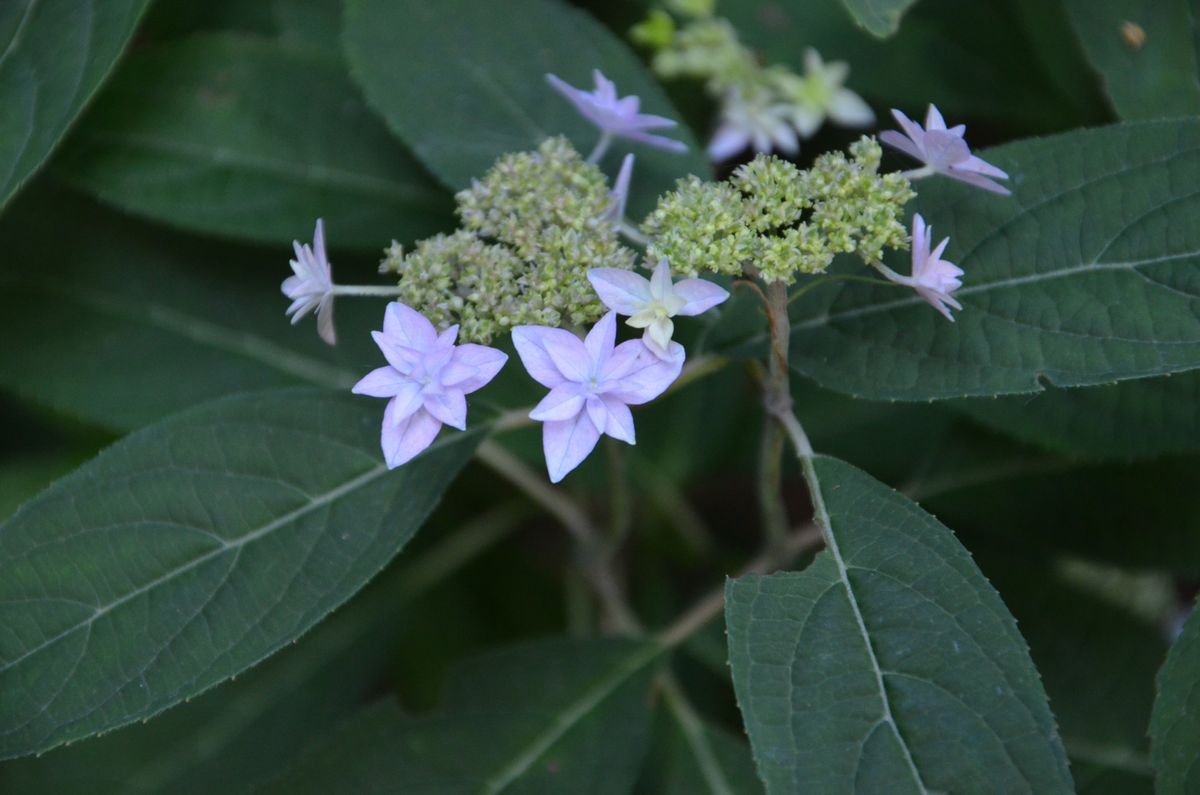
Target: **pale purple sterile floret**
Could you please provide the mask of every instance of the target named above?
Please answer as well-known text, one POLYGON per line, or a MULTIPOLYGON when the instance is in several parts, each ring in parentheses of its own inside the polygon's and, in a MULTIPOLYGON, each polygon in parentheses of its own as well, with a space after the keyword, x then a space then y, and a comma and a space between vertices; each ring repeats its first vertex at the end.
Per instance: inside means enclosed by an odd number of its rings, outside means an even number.
POLYGON ((635 157, 632 153, 627 153, 623 160, 612 189, 609 193, 610 205, 601 218, 619 228, 625 223, 625 216, 635 157))
POLYGON ((972 154, 964 139, 965 125, 958 125, 948 129, 940 112, 932 103, 928 110, 924 129, 900 111, 893 108, 892 113, 904 132, 886 131, 879 136, 883 142, 926 164, 927 169, 1001 195, 1008 195, 1010 191, 990 178, 1008 179, 1007 173, 972 154))
POLYGON ((318 325, 318 333, 330 346, 336 343, 333 312, 334 290, 330 266, 326 254, 323 225, 323 220, 317 219, 312 246, 293 241, 295 258, 289 262, 295 275, 285 278, 281 286, 282 293, 293 302, 285 312, 294 324, 315 308, 318 325))
POLYGON ((541 326, 517 326, 511 334, 517 351, 530 376, 551 390, 529 415, 532 419, 543 422, 543 445, 550 481, 557 483, 585 459, 603 434, 631 444, 635 443, 634 425, 629 406, 643 404, 662 394, 680 374, 685 352, 676 342, 671 344, 671 358, 663 359, 650 352, 641 340, 630 340, 615 346, 616 313, 610 312, 597 322, 583 341, 564 329, 541 326))
POLYGON ((431 444, 444 424, 465 430, 467 410, 465 396, 481 388, 493 379, 506 362, 508 356, 497 349, 475 344, 455 345, 459 326, 452 326, 440 334, 424 316, 402 303, 394 302, 386 308, 383 331, 371 333, 389 364, 366 375, 352 389, 353 393, 389 399, 383 418, 381 445, 388 468, 395 468, 410 460, 431 444))
POLYGON ((879 268, 889 280, 915 288, 917 294, 952 322, 954 318, 948 306, 960 311, 963 307, 951 294, 962 285, 961 277, 965 272, 956 265, 940 258, 950 239, 945 237, 931 252, 932 227, 928 226, 920 214, 916 214, 913 219, 912 234, 912 276, 906 277, 895 273, 886 268, 879 268))
POLYGON ((621 315, 629 316, 628 325, 645 330, 643 340, 649 350, 661 358, 671 359, 670 347, 674 328, 672 318, 676 316, 696 316, 725 301, 730 296, 726 290, 707 280, 694 278, 673 282, 667 258, 663 257, 659 262, 650 279, 633 272, 619 269, 593 269, 588 271, 588 278, 601 301, 605 306, 621 315))
POLYGON ((635 95, 618 97, 615 85, 598 70, 593 70, 595 88, 590 92, 572 86, 553 74, 547 74, 546 79, 558 92, 568 99, 583 116, 600 129, 604 135, 623 138, 674 152, 684 152, 688 148, 683 142, 647 132, 648 130, 672 128, 678 125, 675 121, 661 116, 640 113, 640 99, 635 95))

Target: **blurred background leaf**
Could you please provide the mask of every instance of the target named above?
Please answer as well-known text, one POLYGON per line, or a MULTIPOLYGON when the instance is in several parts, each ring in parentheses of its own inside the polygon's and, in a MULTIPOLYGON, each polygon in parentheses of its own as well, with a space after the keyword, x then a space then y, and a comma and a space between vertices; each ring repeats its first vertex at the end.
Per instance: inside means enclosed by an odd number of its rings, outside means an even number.
POLYGON ((899 27, 901 17, 917 0, 843 0, 844 5, 858 24, 877 37, 884 38, 895 34, 899 27))
POLYGON ((1197 8, 1192 0, 1064 0, 1071 23, 1091 63, 1101 78, 1109 100, 1119 115, 1126 119, 1147 119, 1200 114, 1200 86, 1195 35, 1197 8))
POLYGON ((394 238, 405 245, 453 226, 451 198, 366 108, 338 59, 277 40, 245 34, 205 34, 139 51, 129 59, 80 125, 55 167, 70 183, 120 208, 195 232, 287 245, 294 239, 310 239, 315 218, 324 217, 328 238, 340 246, 380 251, 394 238))
POLYGON ((1156 772, 1156 792, 1160 795, 1181 795, 1194 792, 1200 785, 1200 757, 1196 754, 1200 744, 1200 612, 1194 609, 1174 643, 1158 676, 1156 695, 1150 727, 1154 767, 1156 772))
POLYGON ((0 6, 0 117, 0 209, 45 160, 120 57, 150 0, 13 0, 0 6))

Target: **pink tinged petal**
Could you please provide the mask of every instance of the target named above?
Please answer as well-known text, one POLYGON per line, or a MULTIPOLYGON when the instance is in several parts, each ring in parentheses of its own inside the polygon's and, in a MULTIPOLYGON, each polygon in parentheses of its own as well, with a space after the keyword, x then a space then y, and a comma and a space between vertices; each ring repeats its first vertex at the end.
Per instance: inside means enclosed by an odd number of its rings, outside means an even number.
POLYGON ((971 172, 965 172, 956 168, 952 168, 941 173, 946 176, 996 194, 1006 196, 1011 195, 1011 191, 1004 186, 984 176, 971 172))
POLYGON ((673 288, 676 295, 686 301, 676 314, 682 316, 694 316, 702 313, 728 299, 729 292, 713 282, 703 279, 694 278, 683 280, 675 284, 673 288))
POLYGON ((604 395, 601 399, 607 414, 607 421, 604 429, 604 433, 614 438, 632 445, 636 443, 635 433, 632 414, 628 406, 618 400, 604 395))
POLYGON ((640 340, 629 340, 615 347, 612 353, 602 365, 597 373, 597 381, 601 383, 619 381, 638 367, 645 351, 645 347, 640 340))
POLYGON ((381 445, 388 468, 393 469, 411 460, 424 450, 433 442, 441 428, 442 423, 422 409, 396 423, 391 416, 394 400, 385 411, 381 437, 381 445))
POLYGON ((940 130, 945 131, 947 128, 944 119, 942 115, 935 105, 929 104, 927 112, 925 126, 926 131, 935 130, 940 130))
POLYGON ((1003 179, 1007 179, 1009 176, 1006 172, 976 156, 972 155, 965 161, 954 166, 956 170, 968 171, 987 176, 1003 179))
POLYGON ((882 142, 918 160, 924 161, 924 154, 909 138, 896 131, 889 130, 881 132, 879 137, 882 142))
POLYGON ((651 147, 678 153, 684 153, 688 151, 687 145, 681 141, 657 135, 650 134, 638 131, 624 131, 620 134, 626 139, 645 144, 651 147))
POLYGON ((466 430, 467 405, 465 397, 462 392, 455 389, 448 389, 424 393, 423 408, 437 420, 460 430, 466 430))
POLYGON ((401 346, 424 353, 434 346, 437 340, 437 333, 431 322, 420 313, 400 302, 393 302, 388 305, 385 314, 383 333, 401 346))
MULTIPOLYGON (((945 237, 932 251, 929 258, 935 261, 940 260, 942 254, 947 246, 949 241, 949 237, 945 237)), ((928 234, 932 235, 932 229, 930 229, 928 234)))
POLYGON ((707 150, 709 157, 715 161, 723 161, 729 159, 743 151, 750 143, 749 136, 741 129, 731 124, 725 124, 717 130, 709 144, 707 150))
POLYGON ((421 351, 399 344, 394 337, 389 336, 386 332, 372 331, 371 333, 373 338, 390 365, 405 374, 410 373, 423 358, 421 351))
POLYGON ((599 396, 593 395, 589 395, 585 401, 586 413, 599 434, 603 434, 608 423, 608 413, 603 402, 599 396))
POLYGON ((393 424, 398 424, 423 408, 424 398, 420 385, 413 381, 399 389, 393 399, 389 404, 393 424))
POLYGON ((443 386, 451 386, 465 394, 469 394, 483 387, 493 379, 507 362, 508 356, 498 349, 476 344, 464 344, 456 347, 450 362, 442 371, 440 380, 443 386))
POLYGON ((323 220, 319 218, 315 222, 313 250, 318 260, 322 262, 327 261, 323 220))
POLYGON ((333 295, 327 295, 319 303, 316 310, 319 336, 328 344, 332 346, 336 344, 336 332, 334 324, 334 299, 333 295))
POLYGON ((614 350, 616 331, 616 312, 611 311, 606 314, 594 325, 585 338, 584 345, 590 358, 583 373, 583 377, 575 380, 581 383, 591 379, 592 374, 600 370, 603 365, 611 356, 614 350))
POLYGON ((456 324, 451 326, 437 336, 436 343, 437 347, 448 347, 453 346, 456 340, 460 325, 456 324))
POLYGON ((567 381, 567 376, 560 370, 548 351, 546 346, 551 345, 557 349, 575 350, 574 354, 587 361, 587 353, 581 341, 571 333, 561 329, 542 326, 516 326, 512 332, 512 339, 523 364, 531 377, 547 388, 553 388, 567 381))
POLYGON ((630 186, 633 166, 635 161, 634 153, 628 153, 624 158, 613 187, 609 194, 611 203, 609 209, 604 213, 603 218, 613 224, 618 224, 624 219, 630 186))
POLYGON ((407 385, 417 386, 410 378, 390 366, 385 366, 373 370, 357 382, 351 389, 352 393, 379 398, 390 398, 395 396, 407 385))
POLYGON ((945 171, 956 167, 970 158, 970 151, 965 141, 944 131, 936 130, 926 135, 924 143, 925 161, 939 171, 945 171))
POLYGON ((875 114, 868 104, 857 94, 847 89, 840 89, 833 96, 829 109, 829 114, 832 119, 841 125, 853 127, 866 127, 875 124, 875 114))
POLYGON ((675 353, 682 352, 682 347, 675 342, 669 346, 668 351, 672 358, 664 360, 650 351, 639 341, 634 341, 641 345, 643 352, 634 368, 620 379, 601 383, 600 388, 604 394, 629 405, 639 405, 654 399, 663 393, 678 376, 682 369, 684 357, 675 353))
POLYGON ((600 436, 594 425, 585 412, 581 412, 572 419, 561 421, 546 422, 543 427, 543 447, 550 479, 554 483, 561 481, 566 475, 580 464, 593 450, 600 436))
POLYGON ((530 418, 536 421, 564 421, 572 418, 583 410, 585 399, 577 386, 570 384, 565 384, 551 390, 530 413, 530 418))
POLYGON ((633 315, 652 300, 649 281, 644 277, 631 271, 609 268, 588 270, 588 278, 601 301, 606 307, 623 315, 633 315))
POLYGON ((286 278, 281 285, 281 290, 284 295, 291 299, 296 299, 300 294, 301 289, 304 284, 304 280, 298 275, 294 275, 286 278))
MULTIPOLYGON (((923 144, 925 132, 921 126, 909 118, 904 113, 897 109, 892 109, 891 113, 905 134, 919 151, 923 151, 923 144)), ((918 159, 924 159, 923 155, 917 155, 918 159)))

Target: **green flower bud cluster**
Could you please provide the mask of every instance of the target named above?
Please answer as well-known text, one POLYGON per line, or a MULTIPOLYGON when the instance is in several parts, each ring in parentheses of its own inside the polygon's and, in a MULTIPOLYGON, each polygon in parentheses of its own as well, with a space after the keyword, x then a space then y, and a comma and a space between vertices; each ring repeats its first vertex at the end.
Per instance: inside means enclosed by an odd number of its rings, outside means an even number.
POLYGON ((850 147, 850 158, 841 152, 821 155, 811 169, 803 170, 777 157, 762 155, 739 168, 728 183, 703 182, 694 176, 680 182, 676 190, 663 196, 643 227, 652 238, 647 258, 668 257, 674 271, 692 276, 703 270, 737 276, 753 269, 767 282, 793 282, 797 274, 823 273, 838 253, 855 253, 868 262, 881 258, 884 249, 907 247, 907 232, 901 221, 904 206, 914 195, 908 180, 898 173, 879 174, 881 148, 873 138, 865 137, 850 147))
POLYGON ((503 155, 483 178, 456 196, 462 226, 457 232, 424 240, 407 256, 395 244, 388 252, 381 269, 400 274, 400 300, 422 312, 440 329, 459 322, 461 340, 484 343, 518 325, 585 325, 599 318, 604 310, 586 276, 589 268, 633 268, 636 253, 621 244, 615 227, 601 218, 611 203, 606 177, 596 166, 587 163, 565 138, 551 138, 534 151, 503 155))
POLYGON ((669 79, 684 77, 705 80, 712 93, 719 95, 735 85, 749 90, 762 83, 761 70, 752 52, 741 43, 732 25, 724 18, 708 18, 692 21, 677 32, 653 57, 652 68, 659 76, 669 79))

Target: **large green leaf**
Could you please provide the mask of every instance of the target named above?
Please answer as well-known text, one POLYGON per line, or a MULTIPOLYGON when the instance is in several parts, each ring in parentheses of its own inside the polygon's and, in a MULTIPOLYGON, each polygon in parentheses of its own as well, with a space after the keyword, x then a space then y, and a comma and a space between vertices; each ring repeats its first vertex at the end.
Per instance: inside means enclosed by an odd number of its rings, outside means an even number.
POLYGON ((1191 794, 1200 789, 1200 666, 1200 611, 1194 609, 1172 647, 1157 679, 1157 691, 1150 727, 1153 765, 1156 771, 1156 792, 1160 795, 1191 794))
POLYGON ((321 746, 309 751, 286 775, 259 792, 333 795, 337 793, 445 793, 560 792, 623 795, 631 791, 648 739, 651 718, 648 690, 650 663, 659 653, 657 647, 616 640, 547 640, 493 652, 470 661, 454 672, 443 705, 430 717, 406 717, 389 701, 368 709, 321 746))
POLYGON ((247 394, 209 403, 131 435, 24 506, 0 530, 0 693, 0 758, 28 754, 153 715, 245 669, 297 637, 360 588, 410 539, 474 449, 479 433, 448 434, 411 464, 389 473, 378 451, 379 406, 347 395, 301 390, 247 394))
POLYGON ((858 24, 877 37, 885 38, 894 34, 899 28, 901 17, 917 0, 842 0, 844 4, 858 24))
MULTIPOLYGON (((552 72, 568 82, 591 90, 591 69, 599 69, 615 82, 620 93, 640 96, 644 111, 679 119, 667 98, 627 46, 584 12, 553 0, 512 0, 503 3, 445 0, 433 6, 421 0, 351 0, 346 11, 345 47, 355 76, 370 102, 430 169, 451 187, 462 188, 484 173, 501 153, 532 149, 549 136, 567 135, 585 155, 599 135, 544 79, 552 72)), ((653 198, 686 173, 708 174, 705 154, 683 127, 667 132, 690 145, 690 152, 683 155, 638 146, 632 201, 642 212, 653 206, 653 198)))
POLYGON ((0 263, 0 347, 0 385, 24 398, 113 430, 130 430, 205 400, 240 391, 294 385, 349 386, 379 360, 365 331, 381 322, 382 302, 341 302, 337 307, 341 342, 334 350, 320 341, 310 318, 293 328, 283 315, 287 300, 279 293, 279 283, 288 272, 286 248, 273 254, 209 244, 127 222, 68 195, 29 193, 13 206, 0 223, 9 254, 0 263), (61 217, 72 218, 71 234, 62 234, 61 217))
POLYGON ((913 400, 1033 392, 1047 384, 1081 387, 1200 368, 1200 227, 1190 221, 1200 210, 1200 195, 1192 187, 1200 178, 1200 120, 1125 124, 1015 143, 984 154, 1012 174, 1013 197, 1004 198, 946 180, 921 184, 918 207, 938 235, 950 235, 947 257, 966 269, 965 284, 956 294, 964 307, 951 324, 909 289, 838 281, 809 291, 793 304, 792 366, 828 387, 863 397, 913 400))
POLYGON ((150 0, 13 0, 0 5, 0 127, 0 206, 1 208, 44 161, 104 79, 126 45, 150 0))
POLYGON ((1010 613, 950 531, 914 504, 851 466, 820 456, 812 463, 820 486, 813 500, 828 514, 827 549, 804 571, 730 580, 726 590, 726 615, 734 683, 758 766, 769 792, 817 791, 822 792, 1068 792, 1071 786, 1065 755, 1038 676, 1010 613))
POLYGON ((1141 119, 1200 114, 1200 86, 1195 34, 1196 10, 1194 0, 1067 0, 1066 5, 1072 24, 1093 66, 1101 76, 1108 96, 1120 116, 1127 119, 1141 119))
POLYGON ((403 563, 382 574, 348 604, 299 641, 238 678, 169 711, 147 724, 137 724, 39 756, 0 763, 0 791, 36 795, 57 795, 86 792, 90 795, 203 795, 216 792, 238 792, 281 773, 304 748, 362 705, 397 646, 396 627, 416 628, 427 615, 445 620, 445 600, 478 587, 478 578, 466 577, 460 585, 444 582, 513 529, 520 514, 510 510, 489 511, 473 522, 440 526, 448 533, 422 553, 406 550, 403 563), (445 592, 430 600, 427 593, 434 586, 443 586, 445 592))
POLYGON ((69 182, 121 208, 180 227, 225 236, 285 244, 310 237, 314 219, 324 217, 332 244, 380 250, 393 238, 408 243, 452 226, 450 197, 366 108, 338 60, 300 47, 248 34, 208 34, 137 52, 114 79, 83 121, 57 166, 69 182))
POLYGON ((1121 382, 1115 385, 1080 389, 1047 388, 1036 395, 967 400, 951 404, 985 425, 1025 441, 1057 452, 1099 460, 1109 459, 1126 460, 1155 457, 1165 454, 1200 451, 1200 414, 1194 408, 1200 404, 1200 372, 1192 371, 1175 375, 1121 382))

